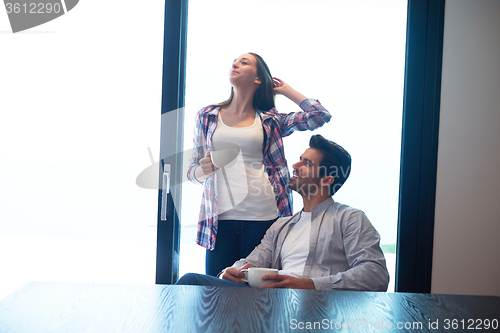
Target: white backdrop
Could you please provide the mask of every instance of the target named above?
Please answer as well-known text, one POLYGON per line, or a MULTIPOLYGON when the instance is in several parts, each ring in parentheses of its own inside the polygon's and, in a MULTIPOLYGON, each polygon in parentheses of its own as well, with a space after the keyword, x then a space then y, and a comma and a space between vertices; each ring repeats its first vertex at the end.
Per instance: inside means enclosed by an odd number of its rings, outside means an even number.
POLYGON ((0 258, 0 296, 20 284, 32 280, 154 283, 157 192, 136 186, 136 176, 151 163, 147 147, 151 147, 157 160, 159 151, 164 9, 162 1, 83 1, 60 18, 23 32, 12 34, 4 6, 0 8, 0 258))

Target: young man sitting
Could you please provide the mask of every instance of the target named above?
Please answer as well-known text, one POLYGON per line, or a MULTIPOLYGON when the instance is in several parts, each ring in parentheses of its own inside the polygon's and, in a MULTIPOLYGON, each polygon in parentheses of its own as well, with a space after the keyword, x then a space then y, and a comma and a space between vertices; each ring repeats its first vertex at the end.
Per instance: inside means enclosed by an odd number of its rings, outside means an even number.
POLYGON ((380 236, 362 211, 334 201, 332 197, 341 187, 350 174, 351 157, 341 146, 318 135, 313 135, 310 140, 309 148, 302 154, 299 161, 293 165, 293 175, 290 179, 288 186, 302 196, 304 209, 293 216, 280 218, 269 228, 261 242, 247 257, 236 262, 219 274, 219 278, 196 274, 186 274, 175 284, 204 285, 240 287, 249 286, 242 280, 245 276, 241 270, 250 267, 277 268, 280 273, 264 275, 261 279, 277 281, 261 287, 266 288, 284 288, 330 290, 338 289, 347 290, 386 291, 389 280, 385 259, 379 244, 380 236))

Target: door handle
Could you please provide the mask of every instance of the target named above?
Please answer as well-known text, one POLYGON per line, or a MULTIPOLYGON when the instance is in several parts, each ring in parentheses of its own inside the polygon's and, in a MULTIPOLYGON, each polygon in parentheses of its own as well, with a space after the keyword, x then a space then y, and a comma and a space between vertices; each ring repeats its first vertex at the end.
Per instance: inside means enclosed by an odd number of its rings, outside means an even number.
POLYGON ((166 221, 167 209, 167 200, 168 194, 170 191, 170 173, 171 165, 169 164, 164 164, 163 167, 163 174, 162 187, 161 208, 161 219, 162 221, 166 221))

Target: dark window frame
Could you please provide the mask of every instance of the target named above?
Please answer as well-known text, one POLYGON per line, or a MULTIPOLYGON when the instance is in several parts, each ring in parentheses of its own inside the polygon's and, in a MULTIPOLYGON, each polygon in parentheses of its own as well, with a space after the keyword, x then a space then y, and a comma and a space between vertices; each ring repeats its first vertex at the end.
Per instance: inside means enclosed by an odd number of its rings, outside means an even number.
POLYGON ((156 270, 156 284, 171 284, 177 282, 179 275, 180 226, 181 186, 175 186, 182 183, 183 175, 181 175, 183 154, 183 121, 185 101, 185 79, 187 36, 187 20, 188 0, 165 0, 165 7, 163 60, 161 122, 160 165, 157 218, 157 247, 156 270), (161 220, 162 185, 163 179, 163 166, 166 162, 171 165, 170 179, 170 192, 167 196, 167 207, 166 220, 161 220))
POLYGON ((436 184, 441 82, 445 0, 408 0, 406 58, 400 174, 400 188, 395 290, 399 292, 413 292, 430 293, 431 289, 436 184))

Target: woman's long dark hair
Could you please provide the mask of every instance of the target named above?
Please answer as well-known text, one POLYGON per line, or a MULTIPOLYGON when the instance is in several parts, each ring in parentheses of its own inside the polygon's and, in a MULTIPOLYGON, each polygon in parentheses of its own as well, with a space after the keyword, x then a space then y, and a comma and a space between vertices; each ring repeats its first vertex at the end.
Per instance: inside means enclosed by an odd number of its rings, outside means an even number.
MULTIPOLYGON (((261 83, 258 88, 255 92, 253 100, 253 106, 256 110, 265 111, 275 108, 274 95, 275 97, 274 88, 274 84, 271 73, 267 65, 260 55, 250 52, 248 54, 252 55, 256 58, 257 62, 256 66, 257 68, 257 75, 260 79, 261 83)), ((221 103, 213 105, 221 107, 229 105, 233 99, 234 91, 233 87, 231 87, 231 93, 229 98, 225 101, 221 103)))

